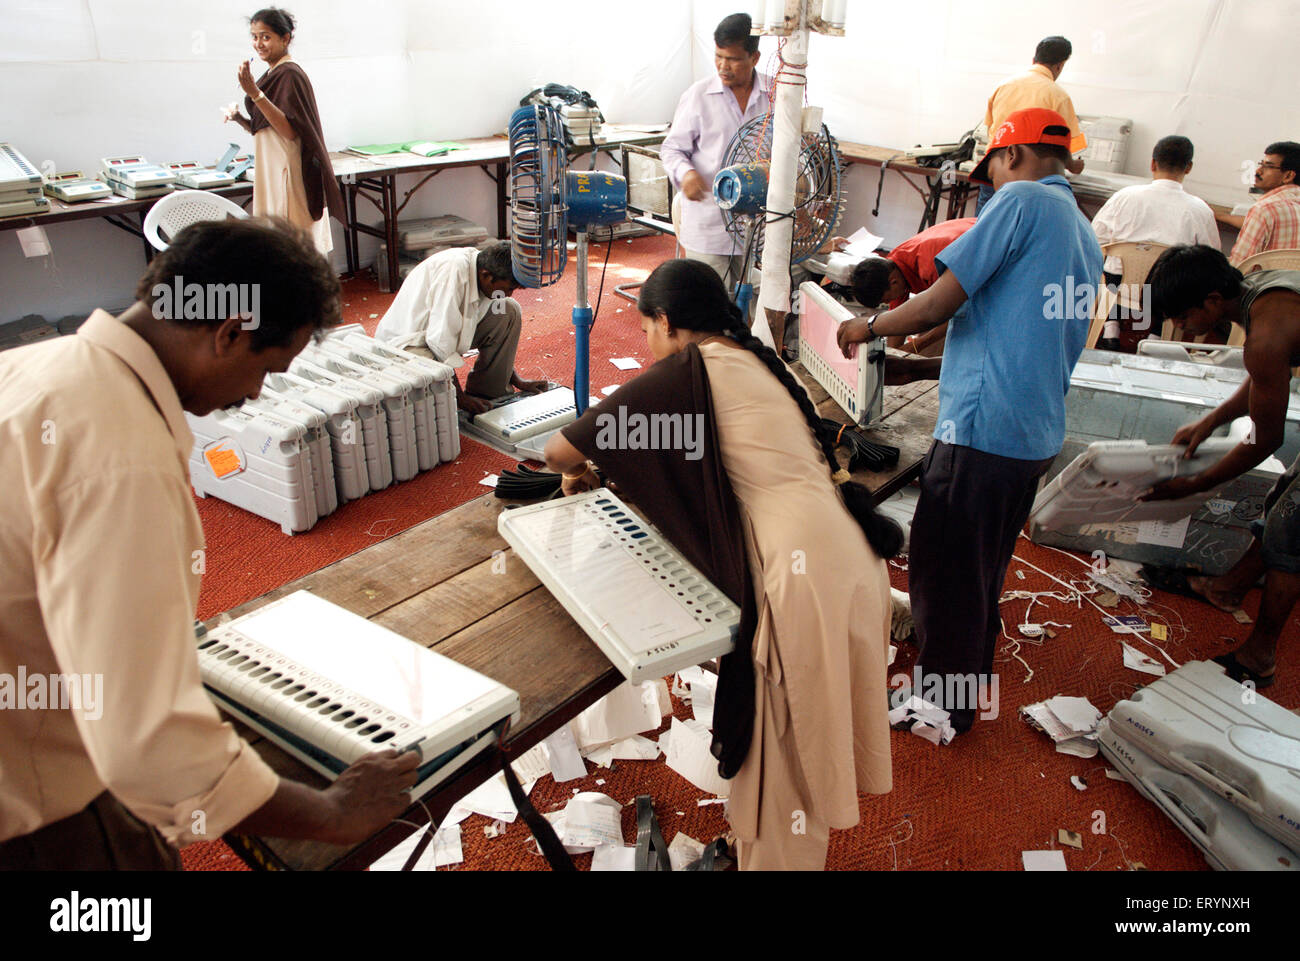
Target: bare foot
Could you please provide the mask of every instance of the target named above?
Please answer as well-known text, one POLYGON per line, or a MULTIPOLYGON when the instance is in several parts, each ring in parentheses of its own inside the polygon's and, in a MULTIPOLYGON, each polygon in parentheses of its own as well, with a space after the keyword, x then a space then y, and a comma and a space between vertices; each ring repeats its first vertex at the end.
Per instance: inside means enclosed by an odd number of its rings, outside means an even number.
POLYGON ((1215 589, 1212 585, 1218 579, 1212 577, 1192 575, 1187 575, 1186 581, 1189 588, 1199 594, 1210 604, 1223 611, 1231 613, 1240 609, 1243 595, 1215 589))

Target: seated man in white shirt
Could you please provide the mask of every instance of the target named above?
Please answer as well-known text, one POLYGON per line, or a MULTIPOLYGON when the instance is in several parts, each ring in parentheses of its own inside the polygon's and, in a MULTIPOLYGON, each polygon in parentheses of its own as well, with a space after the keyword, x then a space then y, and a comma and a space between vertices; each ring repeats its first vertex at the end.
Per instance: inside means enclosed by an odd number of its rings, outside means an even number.
MULTIPOLYGON (((1199 244, 1220 248, 1220 235, 1213 212, 1205 201, 1184 191, 1182 182, 1192 169, 1193 145, 1187 137, 1172 135, 1160 139, 1154 147, 1150 168, 1154 179, 1150 184, 1130 186, 1117 191, 1093 217, 1092 225, 1101 246, 1118 242, 1153 242, 1170 246, 1199 244)), ((1102 349, 1121 350, 1121 323, 1117 320, 1107 320, 1097 347, 1102 349)), ((1123 270, 1119 257, 1106 257, 1104 268, 1108 282, 1118 283, 1123 270)))
POLYGON ((457 368, 464 365, 463 353, 475 348, 479 354, 463 388, 455 377, 458 407, 473 415, 490 408, 490 401, 515 389, 532 393, 545 390, 548 382, 522 380, 513 368, 523 321, 520 304, 509 295, 519 286, 513 275, 509 241, 491 241, 479 248, 459 247, 437 252, 411 271, 375 332, 376 338, 396 348, 403 348, 457 368))

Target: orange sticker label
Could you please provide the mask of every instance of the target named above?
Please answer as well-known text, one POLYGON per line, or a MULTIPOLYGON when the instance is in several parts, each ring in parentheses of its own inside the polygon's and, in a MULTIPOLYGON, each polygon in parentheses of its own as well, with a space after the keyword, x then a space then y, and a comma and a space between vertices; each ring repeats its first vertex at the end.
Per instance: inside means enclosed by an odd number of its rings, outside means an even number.
POLYGON ((1153 639, 1162 641, 1167 639, 1167 629, 1164 624, 1156 623, 1151 623, 1150 632, 1153 639))
POLYGON ((243 469, 239 455, 234 451, 227 448, 215 448, 204 451, 204 456, 215 477, 222 478, 243 469))

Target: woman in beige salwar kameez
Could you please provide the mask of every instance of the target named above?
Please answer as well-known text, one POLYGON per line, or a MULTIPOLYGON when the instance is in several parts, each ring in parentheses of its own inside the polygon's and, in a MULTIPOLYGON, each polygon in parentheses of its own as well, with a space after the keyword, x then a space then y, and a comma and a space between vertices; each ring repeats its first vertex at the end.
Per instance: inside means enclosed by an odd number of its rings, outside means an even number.
POLYGON ((255 83, 247 60, 240 65, 237 78, 246 95, 247 118, 235 112, 229 118, 254 135, 254 188, 252 210, 253 215, 281 217, 311 234, 319 251, 327 256, 333 248, 330 216, 343 217, 343 202, 324 141, 313 90, 304 70, 288 55, 294 25, 292 17, 283 10, 269 8, 256 12, 249 21, 254 49, 269 68, 255 83))
MULTIPOLYGON (((885 673, 891 606, 885 557, 897 552, 901 539, 898 529, 871 510, 861 487, 836 487, 848 477, 825 456, 834 449, 814 436, 815 411, 788 369, 744 328, 715 273, 694 261, 678 261, 663 263, 644 284, 638 304, 650 351, 661 361, 569 427, 546 447, 547 464, 566 473, 566 493, 595 484, 585 457, 589 456, 621 486, 653 467, 649 458, 671 458, 672 452, 607 450, 592 441, 602 414, 616 414, 619 404, 639 406, 649 415, 665 397, 690 391, 657 371, 685 363, 682 353, 696 351, 706 373, 718 454, 738 507, 738 523, 754 595, 752 736, 730 788, 729 817, 739 844, 741 869, 824 869, 830 828, 850 828, 859 822, 858 795, 885 793, 892 787, 885 673)), ((654 513, 674 510, 650 489, 634 501, 658 527, 654 513)))

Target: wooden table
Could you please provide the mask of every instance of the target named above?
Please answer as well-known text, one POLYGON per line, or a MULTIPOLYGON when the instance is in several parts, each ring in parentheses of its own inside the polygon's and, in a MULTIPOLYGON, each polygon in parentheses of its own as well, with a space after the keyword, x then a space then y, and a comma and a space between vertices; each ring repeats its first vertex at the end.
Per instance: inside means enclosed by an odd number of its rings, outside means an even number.
MULTIPOLYGON (((936 168, 922 166, 910 159, 907 150, 840 141, 839 145, 842 158, 847 164, 860 163, 895 171, 922 197, 925 206, 917 231, 920 232, 936 224, 942 199, 946 193, 948 199, 946 219, 963 218, 970 195, 975 189, 967 174, 956 170, 946 172, 936 168), (924 178, 926 182, 924 186, 914 181, 914 177, 924 178)), ((873 217, 879 212, 873 209, 873 217)))
MULTIPOLYGON (((521 715, 503 745, 508 756, 517 757, 623 682, 623 678, 497 533, 497 517, 507 502, 487 494, 210 620, 209 629, 303 588, 487 675, 520 693, 521 715)), ((226 842, 254 868, 306 870, 363 869, 410 834, 413 828, 394 823, 353 849, 314 841, 226 835, 226 842)), ((929 401, 934 383, 886 389, 886 419, 873 438, 903 448, 898 468, 881 474, 860 473, 855 476, 885 498, 917 474, 935 420, 929 401)), ((431 816, 439 822, 455 802, 499 769, 492 756, 478 758, 422 799, 431 816)), ((235 727, 279 774, 323 788, 324 779, 254 731, 236 722, 235 727)), ((418 804, 401 817, 422 826, 429 818, 418 804)), ((825 416, 834 416, 832 400, 819 404, 825 416)))

